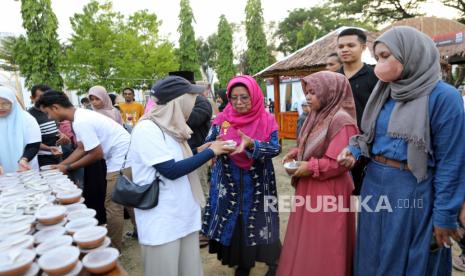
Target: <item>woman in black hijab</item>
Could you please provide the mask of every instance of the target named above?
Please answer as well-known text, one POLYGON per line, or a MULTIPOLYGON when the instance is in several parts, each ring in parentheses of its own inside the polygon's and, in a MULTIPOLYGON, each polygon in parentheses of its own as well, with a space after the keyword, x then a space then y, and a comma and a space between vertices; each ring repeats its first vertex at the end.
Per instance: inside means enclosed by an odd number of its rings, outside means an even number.
POLYGON ((216 102, 219 104, 218 109, 221 113, 225 107, 228 103, 228 98, 226 94, 226 90, 225 89, 221 89, 217 92, 216 97, 216 102))

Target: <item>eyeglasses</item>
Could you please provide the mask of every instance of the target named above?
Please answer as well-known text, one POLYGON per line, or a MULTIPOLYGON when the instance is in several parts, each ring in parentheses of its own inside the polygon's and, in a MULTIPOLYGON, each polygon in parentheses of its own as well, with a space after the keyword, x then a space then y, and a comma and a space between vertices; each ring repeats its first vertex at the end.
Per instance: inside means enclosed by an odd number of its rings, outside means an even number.
POLYGON ((0 108, 2 108, 6 109, 11 108, 12 104, 13 103, 6 102, 2 102, 4 103, 0 103, 0 108))
POLYGON ((238 102, 240 100, 242 102, 246 102, 250 101, 250 96, 244 96, 240 95, 242 96, 236 96, 238 97, 234 96, 229 99, 233 102, 238 102))

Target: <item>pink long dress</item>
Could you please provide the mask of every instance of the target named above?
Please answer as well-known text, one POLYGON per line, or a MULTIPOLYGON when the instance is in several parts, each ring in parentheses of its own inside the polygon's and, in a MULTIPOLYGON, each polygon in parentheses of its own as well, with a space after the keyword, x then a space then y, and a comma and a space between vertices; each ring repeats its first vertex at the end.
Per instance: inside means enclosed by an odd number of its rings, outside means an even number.
MULTIPOLYGON (((278 267, 277 276, 336 276, 351 275, 353 255, 355 242, 355 212, 309 212, 306 207, 296 207, 296 211, 291 213, 278 267)), ((349 125, 341 129, 332 140, 322 158, 309 160, 309 167, 312 172, 311 176, 300 178, 296 186, 295 195, 306 197, 311 200, 311 209, 317 209, 317 196, 328 195, 343 198, 342 203, 345 208, 350 208, 350 197, 353 190, 353 182, 348 170, 337 163, 337 156, 348 144, 349 138, 357 133, 357 127, 349 125)))

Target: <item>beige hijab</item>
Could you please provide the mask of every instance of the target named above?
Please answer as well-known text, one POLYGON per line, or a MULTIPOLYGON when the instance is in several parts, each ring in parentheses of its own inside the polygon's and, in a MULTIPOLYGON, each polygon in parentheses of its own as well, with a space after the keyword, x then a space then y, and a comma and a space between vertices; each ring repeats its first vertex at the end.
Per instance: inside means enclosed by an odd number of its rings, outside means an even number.
MULTIPOLYGON (((142 119, 148 119, 157 123, 163 131, 175 139, 181 146, 184 158, 188 158, 193 156, 192 152, 187 142, 193 132, 186 123, 193 109, 197 95, 191 94, 185 94, 169 102, 165 105, 156 105, 151 112, 142 117, 142 119)), ((192 171, 188 176, 192 192, 195 200, 201 207, 205 207, 205 200, 200 181, 196 171, 192 171)))

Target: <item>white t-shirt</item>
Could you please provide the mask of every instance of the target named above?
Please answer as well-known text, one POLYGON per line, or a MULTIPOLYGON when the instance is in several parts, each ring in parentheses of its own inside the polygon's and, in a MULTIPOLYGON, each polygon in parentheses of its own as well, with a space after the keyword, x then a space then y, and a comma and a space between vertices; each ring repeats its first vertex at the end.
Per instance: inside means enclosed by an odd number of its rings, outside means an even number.
MULTIPOLYGON (((187 175, 174 180, 170 180, 161 176, 161 178, 165 184, 161 184, 158 205, 154 208, 147 210, 135 209, 135 215, 138 233, 139 242, 144 245, 154 246, 168 243, 200 230, 201 226, 201 212, 199 204, 195 201, 191 189, 187 175)), ((178 142, 166 133, 164 141, 162 130, 150 120, 141 120, 135 127, 132 132, 132 138, 129 155, 132 161, 133 182, 138 185, 143 185, 150 184, 154 180, 156 171, 153 165, 165 162, 172 159, 179 161, 184 159, 181 147, 178 142)))
MULTIPOLYGON (((74 119, 72 124, 77 140, 83 144, 85 151, 89 151, 101 145, 104 155, 104 159, 106 160, 107 170, 108 173, 115 172, 120 170, 124 161, 124 158, 128 150, 130 139, 130 134, 120 125, 113 120, 97 112, 79 108, 75 110, 74 119)), ((130 167, 129 157, 125 167, 130 167)))
MULTIPOLYGON (((40 142, 42 141, 40 128, 35 118, 27 112, 23 112, 25 113, 25 120, 23 125, 24 141, 24 145, 40 142)), ((39 170, 39 167, 37 155, 33 158, 33 159, 29 161, 29 164, 33 170, 39 170)))

